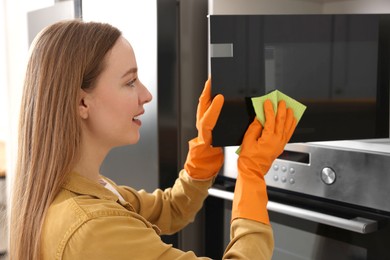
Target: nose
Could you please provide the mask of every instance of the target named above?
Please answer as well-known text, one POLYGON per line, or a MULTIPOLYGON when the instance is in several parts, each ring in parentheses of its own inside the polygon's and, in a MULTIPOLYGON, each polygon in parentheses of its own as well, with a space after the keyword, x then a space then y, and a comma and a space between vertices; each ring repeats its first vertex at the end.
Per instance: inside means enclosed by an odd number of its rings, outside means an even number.
POLYGON ((153 98, 152 95, 143 83, 141 81, 141 90, 139 96, 139 100, 141 104, 149 103, 152 99, 153 98))

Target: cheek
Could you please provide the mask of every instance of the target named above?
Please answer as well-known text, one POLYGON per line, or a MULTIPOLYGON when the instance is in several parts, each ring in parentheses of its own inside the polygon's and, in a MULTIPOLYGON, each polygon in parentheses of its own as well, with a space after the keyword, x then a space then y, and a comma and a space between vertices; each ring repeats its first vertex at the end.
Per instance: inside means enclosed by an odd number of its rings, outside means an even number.
POLYGON ((138 104, 138 100, 132 95, 126 95, 124 92, 121 96, 114 99, 108 100, 106 103, 107 108, 106 111, 106 116, 109 121, 114 120, 119 120, 115 123, 121 124, 122 123, 130 122, 137 113, 139 113, 138 104))
POLYGON ((134 113, 139 113, 140 106, 137 99, 132 99, 129 105, 129 106, 133 112, 134 111, 136 112, 134 113))
POLYGON ((138 109, 139 108, 138 104, 138 100, 136 95, 127 95, 129 94, 125 95, 121 101, 121 107, 131 115, 134 115, 138 113, 139 112, 138 109))
POLYGON ((93 109, 92 113, 95 118, 99 120, 100 123, 113 124, 121 123, 117 120, 130 120, 139 112, 138 99, 134 92, 129 92, 129 89, 124 88, 116 91, 111 90, 109 93, 100 92, 98 96, 93 105, 93 109))

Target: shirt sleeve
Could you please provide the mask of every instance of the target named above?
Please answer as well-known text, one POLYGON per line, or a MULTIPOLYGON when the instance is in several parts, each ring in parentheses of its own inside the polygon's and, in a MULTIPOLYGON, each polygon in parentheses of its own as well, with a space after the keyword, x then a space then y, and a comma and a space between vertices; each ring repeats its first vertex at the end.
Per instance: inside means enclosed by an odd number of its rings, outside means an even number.
MULTIPOLYGON (((111 211, 108 216, 106 212, 95 212, 94 217, 86 220, 77 228, 65 243, 64 251, 58 252, 56 259, 90 259, 99 260, 114 259, 118 260, 131 259, 146 259, 171 260, 178 259, 182 260, 205 259, 211 259, 206 257, 198 257, 191 251, 185 252, 175 248, 169 244, 165 244, 150 224, 135 213, 127 213, 111 211)), ((243 219, 237 219, 232 222, 231 241, 225 252, 223 259, 234 259, 238 260, 245 259, 257 259, 262 260, 271 259, 273 244, 271 227, 255 221, 243 219)))
POLYGON ((58 258, 66 260, 81 259, 108 260, 107 259, 123 260, 132 259, 149 259, 168 260, 178 259, 182 260, 201 259, 210 259, 203 257, 198 258, 192 251, 184 252, 164 243, 154 229, 145 222, 135 216, 135 217, 117 215, 115 216, 105 216, 91 219, 85 222, 75 231, 67 242, 64 251, 58 258))
POLYGON ((211 186, 214 180, 214 179, 203 181, 192 179, 183 169, 179 174, 179 176, 172 188, 164 189, 166 190, 156 189, 153 193, 149 193, 144 190, 136 191, 129 187, 119 185, 118 190, 121 194, 132 206, 136 212, 153 224, 157 225, 161 231, 162 234, 172 234, 180 230, 193 221, 197 213, 201 208, 205 199, 208 195, 208 190, 211 186))
MULTIPOLYGON (((153 224, 157 225, 164 235, 176 232, 192 221, 196 214, 202 206, 205 198, 207 197, 209 188, 212 184, 213 180, 207 181, 200 181, 194 180, 186 174, 183 169, 180 174, 173 187, 165 190, 157 190, 152 193, 148 193, 144 190, 136 191, 128 187, 120 186, 119 190, 123 197, 132 204, 136 212, 153 224)), ((271 259, 274 246, 272 227, 256 221, 240 218, 232 221, 230 229, 231 240, 226 249, 223 256, 223 260, 232 259, 257 259, 262 260, 271 259)), ((198 258, 191 252, 183 252, 170 246, 163 243, 157 234, 153 234, 154 238, 150 240, 153 245, 148 251, 155 251, 150 255, 160 254, 160 258, 146 257, 146 259, 176 259, 176 257, 182 259, 209 259, 207 258, 198 258), (171 258, 164 258, 163 255, 170 255, 171 258), (164 248, 168 246, 169 249, 161 249, 160 246, 164 248), (166 254, 160 252, 166 250, 166 254)), ((138 235, 129 239, 136 239, 139 237, 153 236, 140 228, 138 235)), ((129 222, 129 226, 122 230, 133 228, 129 222)), ((125 238, 122 237, 118 239, 123 243, 125 238)), ((137 248, 142 248, 142 244, 134 246, 137 248)), ((101 237, 107 237, 103 233, 101 237)), ((128 232, 136 233, 133 230, 128 232)), ((149 240, 144 239, 144 243, 149 240)))
POLYGON ((255 221, 247 219, 240 219, 240 218, 232 221, 230 229, 230 236, 231 240, 226 249, 223 258, 224 260, 231 259, 257 259, 262 260, 271 259, 273 254, 274 244, 273 232, 271 226, 255 221))
MULTIPOLYGON (((121 214, 94 218, 84 222, 70 237, 63 251, 58 254, 56 259, 90 259, 99 260, 114 259, 118 260, 131 259, 154 259, 163 260, 167 259, 171 260, 176 259, 184 260, 199 259, 210 259, 206 257, 198 257, 191 251, 185 252, 164 243, 154 229, 140 218, 121 214)), ((273 244, 271 227, 258 222, 242 219, 237 219, 232 222, 232 239, 224 254, 223 259, 258 259, 260 260, 271 259, 272 255, 273 244)))

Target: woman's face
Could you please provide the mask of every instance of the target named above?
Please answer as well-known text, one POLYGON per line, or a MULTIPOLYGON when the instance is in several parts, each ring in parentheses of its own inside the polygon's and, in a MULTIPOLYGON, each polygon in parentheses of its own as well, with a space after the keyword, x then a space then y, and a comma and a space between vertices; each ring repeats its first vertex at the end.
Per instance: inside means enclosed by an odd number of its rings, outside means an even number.
POLYGON ((137 71, 137 65, 133 49, 129 43, 125 38, 120 37, 105 58, 105 69, 98 78, 96 86, 88 93, 84 92, 85 98, 84 97, 81 111, 87 111, 87 118, 85 118, 85 114, 81 113, 81 116, 86 124, 84 128, 88 133, 87 137, 91 138, 94 142, 98 142, 105 147, 110 148, 118 146, 137 143, 140 137, 139 130, 142 124, 140 118, 144 111, 143 105, 151 101, 152 97, 150 93, 138 78, 137 71))

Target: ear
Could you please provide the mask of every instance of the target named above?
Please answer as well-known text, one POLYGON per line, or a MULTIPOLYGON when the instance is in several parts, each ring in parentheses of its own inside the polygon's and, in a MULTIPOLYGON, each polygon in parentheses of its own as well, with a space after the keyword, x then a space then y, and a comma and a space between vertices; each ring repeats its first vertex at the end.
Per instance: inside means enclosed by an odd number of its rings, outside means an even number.
POLYGON ((79 98, 79 107, 78 105, 79 110, 79 114, 82 119, 87 119, 89 115, 89 94, 85 91, 81 89, 80 91, 79 98))

